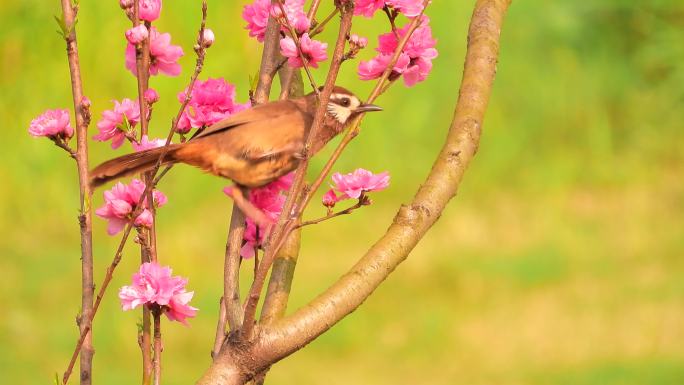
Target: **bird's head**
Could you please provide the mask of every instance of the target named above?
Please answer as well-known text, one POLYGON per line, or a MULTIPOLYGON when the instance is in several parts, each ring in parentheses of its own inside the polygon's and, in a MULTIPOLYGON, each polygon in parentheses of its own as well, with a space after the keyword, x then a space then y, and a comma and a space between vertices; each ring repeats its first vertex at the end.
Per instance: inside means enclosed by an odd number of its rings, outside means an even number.
POLYGON ((365 112, 382 111, 382 108, 373 104, 366 104, 361 102, 358 97, 348 90, 342 87, 335 86, 332 92, 328 103, 327 114, 337 120, 340 124, 345 125, 349 122, 352 117, 365 112))

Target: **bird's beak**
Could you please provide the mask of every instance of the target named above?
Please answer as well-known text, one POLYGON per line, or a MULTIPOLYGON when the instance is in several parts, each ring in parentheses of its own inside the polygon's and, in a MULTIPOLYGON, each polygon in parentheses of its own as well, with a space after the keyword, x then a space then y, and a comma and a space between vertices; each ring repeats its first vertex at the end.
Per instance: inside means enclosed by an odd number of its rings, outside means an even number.
POLYGON ((379 106, 372 104, 361 104, 360 106, 356 108, 355 112, 360 113, 367 112, 382 111, 383 109, 379 106))

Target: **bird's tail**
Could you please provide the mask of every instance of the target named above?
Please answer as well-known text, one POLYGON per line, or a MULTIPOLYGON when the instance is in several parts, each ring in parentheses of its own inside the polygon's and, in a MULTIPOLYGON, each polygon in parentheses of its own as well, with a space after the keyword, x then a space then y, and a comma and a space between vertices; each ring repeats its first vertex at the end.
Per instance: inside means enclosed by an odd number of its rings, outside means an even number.
MULTIPOLYGON (((93 189, 108 182, 128 175, 145 172, 153 168, 161 155, 165 151, 164 146, 125 155, 112 159, 101 164, 95 168, 90 173, 90 184, 93 189)), ((180 144, 168 145, 161 164, 168 164, 177 162, 176 155, 177 150, 180 148, 180 144)))

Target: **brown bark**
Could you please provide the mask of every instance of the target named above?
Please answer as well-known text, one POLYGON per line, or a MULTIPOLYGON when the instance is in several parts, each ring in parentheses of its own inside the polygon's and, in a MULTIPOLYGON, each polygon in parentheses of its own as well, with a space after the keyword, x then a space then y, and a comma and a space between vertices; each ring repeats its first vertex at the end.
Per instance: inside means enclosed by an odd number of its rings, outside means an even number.
POLYGON ((408 255, 418 242, 437 220, 448 203, 455 195, 467 167, 477 151, 484 117, 495 75, 501 25, 510 0, 478 0, 471 21, 468 38, 468 48, 459 96, 449 133, 426 181, 422 184, 411 203, 401 207, 388 231, 347 274, 309 304, 272 325, 264 327, 251 345, 227 345, 198 383, 202 385, 225 385, 242 384, 267 367, 301 348, 334 325, 360 305, 408 255))
MULTIPOLYGON (((87 321, 91 316, 93 309, 94 283, 93 276, 92 227, 92 213, 91 209, 92 193, 89 184, 89 167, 87 142, 88 138, 87 130, 90 118, 88 107, 84 105, 84 97, 80 69, 79 57, 75 26, 75 20, 78 9, 72 6, 71 0, 61 0, 64 24, 70 31, 65 37, 69 67, 76 126, 77 147, 76 152, 76 158, 80 190, 80 211, 78 219, 80 228, 81 247, 82 283, 81 312, 78 318, 79 329, 81 334, 89 326, 87 321)), ((94 351, 92 343, 92 338, 89 334, 83 341, 80 347, 80 384, 85 385, 91 384, 92 378, 92 363, 94 351)))

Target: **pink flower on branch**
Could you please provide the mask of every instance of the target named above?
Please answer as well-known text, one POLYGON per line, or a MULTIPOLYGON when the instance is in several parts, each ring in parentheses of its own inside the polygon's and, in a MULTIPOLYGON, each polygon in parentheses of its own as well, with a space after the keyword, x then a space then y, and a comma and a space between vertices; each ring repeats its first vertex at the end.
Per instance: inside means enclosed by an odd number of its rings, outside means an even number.
MULTIPOLYGON (((288 32, 287 23, 294 28, 297 33, 301 34, 308 31, 311 27, 311 23, 304 11, 304 0, 285 0, 283 3, 283 8, 287 17, 287 21, 280 20, 283 32, 288 32)), ((275 18, 280 19, 282 18, 282 10, 279 4, 274 4, 272 8, 272 14, 275 18)))
POLYGON ((358 0, 355 2, 354 15, 362 15, 367 18, 371 18, 377 10, 382 9, 385 5, 385 0, 358 0))
MULTIPOLYGON (((150 44, 150 51, 151 61, 149 70, 151 75, 156 75, 162 73, 171 76, 178 76, 181 71, 181 67, 177 60, 185 54, 180 46, 171 45, 171 36, 167 33, 160 34, 154 26, 149 30, 150 44)), ((129 42, 126 49, 125 56, 125 66, 133 75, 137 75, 136 60, 136 53, 135 46, 129 42)))
POLYGON ((323 195, 322 199, 322 203, 325 207, 332 208, 335 206, 339 199, 335 193, 333 189, 331 189, 323 195))
POLYGON ((118 294, 123 311, 134 309, 139 306, 146 306, 150 308, 157 307, 172 321, 178 321, 187 325, 186 319, 196 316, 198 309, 188 305, 194 294, 185 290, 188 280, 179 276, 173 276, 170 267, 161 267, 155 261, 141 264, 139 271, 132 276, 132 284, 121 288, 118 294))
POLYGON ((139 0, 139 18, 142 20, 152 22, 159 18, 162 6, 162 0, 139 0))
POLYGON ((362 15, 368 18, 372 17, 376 12, 386 6, 399 12, 410 18, 420 15, 423 9, 423 0, 356 0, 354 12, 355 15, 362 15))
POLYGON ((127 134, 131 134, 133 129, 140 120, 140 107, 138 101, 133 101, 126 98, 120 102, 114 100, 114 109, 103 111, 102 118, 96 123, 100 133, 92 137, 98 141, 106 141, 112 139, 111 147, 115 149, 121 146, 127 134))
MULTIPOLYGON (((243 9, 242 17, 248 23, 245 28, 249 30, 249 36, 257 38, 258 42, 263 42, 269 16, 272 15, 276 18, 281 18, 283 13, 279 4, 271 4, 271 0, 256 0, 251 4, 246 5, 243 9)), ((304 11, 304 0, 284 0, 283 7, 289 23, 299 34, 309 31, 311 23, 304 11)), ((287 31, 286 25, 282 25, 282 30, 287 31)))
MULTIPOLYGON (((432 60, 437 57, 438 53, 435 47, 437 40, 433 39, 428 17, 423 17, 421 26, 416 29, 403 49, 400 57, 393 69, 389 79, 395 79, 403 74, 405 86, 410 87, 426 79, 432 68, 432 60)), ((397 30, 398 36, 391 32, 379 36, 378 56, 368 61, 360 61, 358 73, 362 80, 370 80, 380 77, 389 64, 401 38, 407 33, 409 25, 397 30)))
POLYGON ((146 27, 142 23, 136 27, 132 27, 125 32, 125 36, 129 43, 133 44, 137 44, 142 42, 149 36, 149 32, 146 27))
POLYGON ((152 88, 148 88, 144 93, 144 98, 146 102, 150 105, 154 104, 155 103, 159 100, 159 96, 158 92, 154 89, 152 88))
POLYGON ((332 179, 335 184, 334 188, 342 194, 337 200, 350 199, 359 199, 363 193, 383 190, 389 186, 389 181, 390 177, 388 172, 383 172, 378 174, 374 174, 367 170, 360 168, 351 173, 345 174, 337 173, 333 174, 332 179))
MULTIPOLYGON (((306 58, 309 67, 318 68, 318 63, 327 60, 327 43, 323 43, 316 40, 312 40, 306 32, 299 39, 303 56, 306 58)), ((288 58, 288 64, 294 68, 300 68, 304 66, 304 64, 294 41, 291 37, 284 37, 280 42, 281 54, 288 58)))
MULTIPOLYGON (((146 185, 140 180, 134 179, 128 186, 120 182, 113 186, 112 189, 104 192, 105 205, 97 209, 94 213, 108 221, 108 225, 107 234, 114 235, 121 231, 132 218, 146 185)), ((134 220, 134 225, 146 227, 151 226, 153 219, 151 213, 148 209, 147 200, 143 200, 143 210, 134 220)), ((155 207, 161 207, 167 203, 167 198, 164 194, 157 190, 153 190, 153 203, 155 207)))
MULTIPOLYGON (((197 81, 192 90, 190 102, 189 102, 178 123, 177 130, 180 134, 189 132, 191 128, 198 128, 204 126, 209 126, 235 113, 246 109, 250 107, 250 103, 240 104, 235 102, 236 93, 235 86, 227 82, 222 78, 214 79, 210 78, 205 81, 197 81)), ((178 94, 178 100, 182 103, 186 96, 187 89, 178 94)))
POLYGON ((247 22, 247 26, 245 28, 249 30, 249 36, 257 38, 258 42, 263 42, 271 7, 271 0, 255 0, 254 3, 250 4, 244 6, 242 14, 243 19, 247 22))
POLYGON ((403 14, 407 17, 411 18, 420 15, 423 9, 423 0, 386 0, 386 4, 392 7, 403 14))
POLYGON ((70 118, 69 111, 65 109, 54 109, 52 110, 48 110, 31 121, 29 128, 29 134, 35 137, 61 137, 67 139, 72 138, 74 131, 70 123, 70 118))

